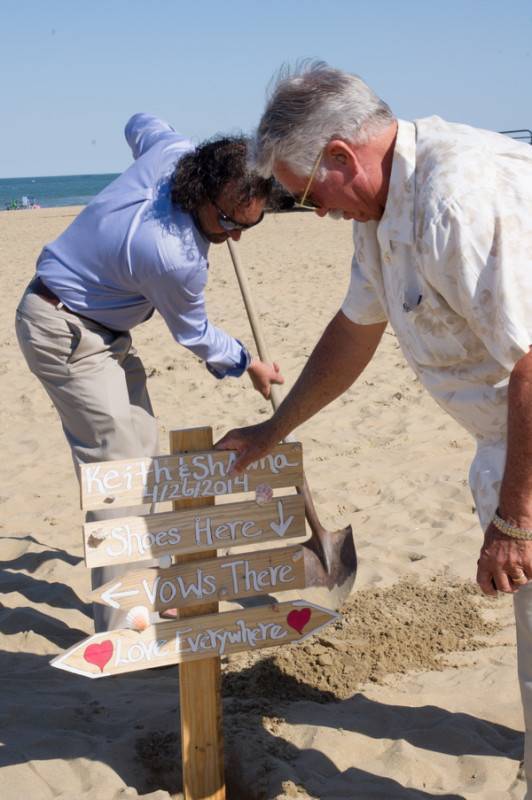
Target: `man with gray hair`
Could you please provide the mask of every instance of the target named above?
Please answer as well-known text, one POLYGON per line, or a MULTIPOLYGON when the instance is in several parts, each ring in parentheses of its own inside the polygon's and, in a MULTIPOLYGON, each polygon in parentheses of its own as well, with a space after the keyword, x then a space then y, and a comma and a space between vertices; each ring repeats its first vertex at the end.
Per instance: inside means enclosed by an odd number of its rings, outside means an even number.
POLYGON ((483 592, 494 596, 499 591, 514 594, 518 649, 518 667, 526 723, 525 760, 529 800, 532 794, 532 354, 532 147, 498 134, 448 122, 436 117, 407 122, 396 119, 386 104, 359 78, 317 62, 279 77, 256 134, 256 167, 263 176, 274 175, 302 206, 313 208, 319 216, 331 215, 354 221, 354 252, 350 287, 342 307, 328 325, 296 383, 274 417, 261 424, 229 432, 216 446, 238 451, 237 472, 264 455, 286 435, 348 389, 372 358, 388 322, 391 326, 412 369, 437 402, 475 437, 477 447, 469 478, 484 535, 476 577, 483 592))

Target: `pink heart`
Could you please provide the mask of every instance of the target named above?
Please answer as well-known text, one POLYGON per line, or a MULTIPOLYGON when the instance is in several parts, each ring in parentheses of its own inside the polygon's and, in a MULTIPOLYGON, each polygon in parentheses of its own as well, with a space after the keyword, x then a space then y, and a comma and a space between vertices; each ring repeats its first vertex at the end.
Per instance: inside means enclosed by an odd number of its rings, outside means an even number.
POLYGON ((96 665, 100 668, 101 672, 112 656, 114 648, 111 640, 106 640, 98 644, 92 644, 87 647, 84 652, 84 659, 88 662, 96 665))
POLYGON ((312 613, 310 608, 305 607, 300 610, 292 610, 287 616, 287 624, 301 634, 304 628, 309 621, 312 613))

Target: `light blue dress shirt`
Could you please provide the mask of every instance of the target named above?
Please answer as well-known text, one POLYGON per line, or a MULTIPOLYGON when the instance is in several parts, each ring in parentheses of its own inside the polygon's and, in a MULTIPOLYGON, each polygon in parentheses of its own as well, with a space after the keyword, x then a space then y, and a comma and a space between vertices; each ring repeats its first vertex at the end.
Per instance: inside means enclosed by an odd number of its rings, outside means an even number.
POLYGON ((125 136, 136 160, 127 170, 94 198, 59 238, 44 248, 37 262, 37 274, 68 308, 115 330, 129 330, 150 317, 156 308, 163 316, 175 340, 206 362, 209 369, 217 377, 241 374, 249 365, 250 355, 240 342, 209 322, 205 309, 204 292, 208 274, 208 241, 196 226, 191 216, 172 203, 170 195, 170 179, 179 157, 193 149, 193 144, 156 117, 142 113, 133 116, 126 125, 125 136))

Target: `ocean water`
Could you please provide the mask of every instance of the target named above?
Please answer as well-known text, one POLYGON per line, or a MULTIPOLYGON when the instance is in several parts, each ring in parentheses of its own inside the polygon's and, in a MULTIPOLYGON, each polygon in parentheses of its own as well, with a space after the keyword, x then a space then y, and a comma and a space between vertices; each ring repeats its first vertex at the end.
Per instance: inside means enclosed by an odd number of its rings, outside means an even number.
POLYGON ((4 211, 14 204, 21 205, 24 197, 28 199, 30 206, 32 202, 42 207, 50 207, 80 205, 86 205, 95 195, 116 178, 119 174, 101 174, 99 175, 80 175, 16 178, 0 179, 0 211, 4 211))

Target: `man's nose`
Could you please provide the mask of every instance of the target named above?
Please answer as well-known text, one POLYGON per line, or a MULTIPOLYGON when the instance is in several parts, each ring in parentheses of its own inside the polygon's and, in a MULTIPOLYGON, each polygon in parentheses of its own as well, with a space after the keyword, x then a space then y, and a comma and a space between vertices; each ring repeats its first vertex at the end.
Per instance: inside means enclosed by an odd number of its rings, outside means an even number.
POLYGON ((238 230, 234 230, 229 232, 230 238, 234 241, 239 241, 241 237, 242 233, 242 231, 238 230))
POLYGON ((319 207, 315 209, 315 212, 318 216, 323 218, 323 217, 327 215, 328 211, 328 209, 327 208, 319 207))

